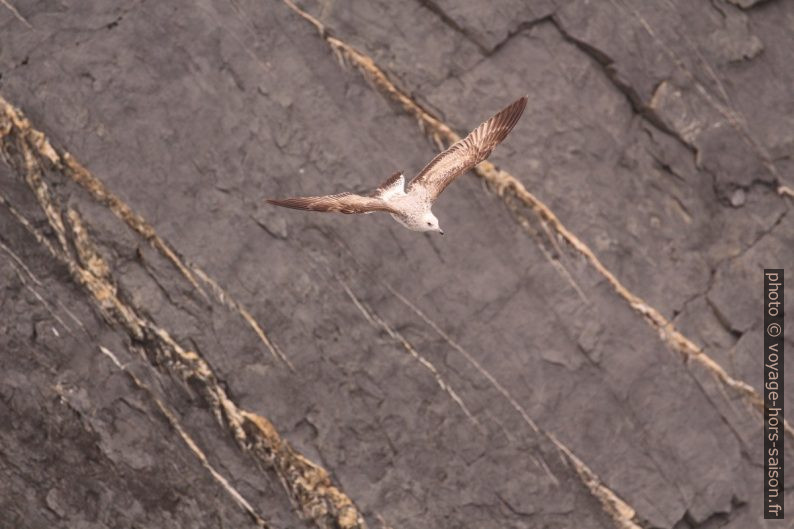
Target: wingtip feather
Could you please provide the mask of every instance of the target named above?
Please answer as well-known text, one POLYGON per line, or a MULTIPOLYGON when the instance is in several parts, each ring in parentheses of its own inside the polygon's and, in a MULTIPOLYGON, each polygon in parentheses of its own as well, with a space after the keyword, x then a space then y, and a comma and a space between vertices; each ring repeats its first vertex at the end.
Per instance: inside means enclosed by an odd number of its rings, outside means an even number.
POLYGON ((281 199, 272 199, 268 198, 264 200, 268 203, 276 206, 289 208, 294 209, 307 209, 307 205, 305 200, 297 197, 281 199))

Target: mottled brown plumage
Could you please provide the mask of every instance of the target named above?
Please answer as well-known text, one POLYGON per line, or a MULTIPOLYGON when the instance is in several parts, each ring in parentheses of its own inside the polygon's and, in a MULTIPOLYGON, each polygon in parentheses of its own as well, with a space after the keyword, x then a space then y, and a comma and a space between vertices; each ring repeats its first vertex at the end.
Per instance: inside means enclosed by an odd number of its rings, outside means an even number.
POLYGON ((396 172, 368 196, 346 193, 322 196, 289 198, 280 200, 268 199, 271 204, 295 209, 352 214, 385 211, 407 228, 416 231, 441 231, 437 219, 431 211, 432 205, 445 188, 458 176, 487 158, 495 147, 503 141, 519 120, 528 101, 526 96, 517 100, 472 131, 469 135, 454 144, 431 160, 409 183, 404 190, 404 175, 396 172))
POLYGON ((408 184, 407 190, 408 194, 416 187, 424 187, 433 202, 454 179, 487 158, 495 147, 503 141, 519 120, 525 108, 527 100, 526 96, 517 100, 472 131, 469 135, 454 144, 431 160, 408 184))
POLYGON ((353 214, 380 211, 394 212, 393 208, 380 198, 363 196, 347 192, 337 194, 311 197, 298 197, 282 199, 266 199, 269 203, 287 208, 325 212, 337 212, 347 214, 353 214))

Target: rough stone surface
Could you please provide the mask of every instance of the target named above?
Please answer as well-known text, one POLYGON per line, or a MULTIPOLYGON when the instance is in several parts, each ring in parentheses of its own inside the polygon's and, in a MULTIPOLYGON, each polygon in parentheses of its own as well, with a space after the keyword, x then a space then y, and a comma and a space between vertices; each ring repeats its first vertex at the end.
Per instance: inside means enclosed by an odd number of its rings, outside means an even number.
MULTIPOLYGON (((21 110, 61 153, 67 151, 153 228, 191 270, 202 270, 226 293, 220 297, 204 279, 196 286, 159 250, 57 167, 42 164, 42 178, 67 228, 78 215, 99 257, 88 261, 71 231, 60 261, 30 231, 61 244, 9 136, 0 135, 0 396, 0 527, 255 526, 256 521, 228 491, 231 487, 274 529, 315 526, 295 506, 276 473, 237 441, 230 422, 218 418, 201 376, 184 376, 155 341, 135 337, 73 272, 101 261, 121 301, 205 361, 234 405, 267 418, 298 452, 324 469, 374 528, 621 527, 552 439, 557 439, 631 509, 633 526, 684 529, 765 527, 761 509, 761 422, 758 410, 696 360, 687 360, 583 257, 536 219, 524 228, 502 199, 469 174, 460 178, 435 206, 445 237, 409 233, 388 218, 310 214, 268 207, 263 197, 368 189, 396 170, 414 173, 436 150, 410 118, 283 0, 216 0, 113 3, 96 0, 0 2, 0 95, 21 110), (255 321, 294 367, 278 360, 249 323, 255 321)), ((300 4, 332 36, 372 58, 397 87, 462 134, 520 95, 531 95, 525 116, 491 161, 523 182, 588 247, 625 288, 669 320, 732 377, 761 390, 762 269, 794 262, 794 222, 783 186, 791 187, 794 164, 794 3, 779 1, 660 2, 356 0, 300 4)))

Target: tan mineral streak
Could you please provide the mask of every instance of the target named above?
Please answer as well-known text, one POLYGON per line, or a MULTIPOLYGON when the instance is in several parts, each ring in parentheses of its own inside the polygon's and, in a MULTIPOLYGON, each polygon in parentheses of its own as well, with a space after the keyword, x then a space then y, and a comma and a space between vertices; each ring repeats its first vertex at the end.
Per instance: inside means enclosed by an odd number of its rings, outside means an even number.
MULTIPOLYGON (((203 293, 188 269, 156 234, 149 224, 106 189, 104 185, 68 154, 61 156, 53 149, 43 134, 35 130, 21 113, 0 96, 0 153, 11 168, 19 172, 31 188, 60 244, 56 246, 0 194, 0 201, 52 256, 69 270, 75 282, 85 287, 95 301, 102 315, 109 323, 122 325, 130 337, 147 343, 151 353, 164 356, 167 361, 159 365, 186 381, 191 380, 193 388, 201 388, 204 398, 221 425, 230 430, 239 447, 278 475, 300 515, 311 520, 321 529, 364 529, 367 524, 351 500, 332 483, 326 471, 303 456, 282 439, 268 419, 239 408, 228 396, 208 363, 196 352, 184 349, 169 333, 119 297, 112 269, 99 253, 80 214, 73 207, 63 211, 42 178, 42 164, 50 164, 54 170, 64 173, 86 188, 97 201, 110 209, 132 229, 151 242, 171 259, 186 279, 203 293), (14 151, 21 160, 13 159, 8 148, 10 142, 14 142, 14 151)), ((172 424, 186 443, 187 438, 172 424)))
MULTIPOLYGON (((738 392, 759 411, 763 411, 763 400, 757 391, 747 383, 732 377, 701 348, 677 330, 675 326, 658 311, 626 288, 585 243, 569 230, 546 205, 525 188, 521 181, 506 171, 498 169, 487 160, 480 163, 473 171, 486 182, 519 218, 524 215, 507 200, 513 196, 526 206, 588 261, 593 268, 606 279, 618 295, 622 298, 654 328, 665 343, 685 358, 699 363, 715 376, 720 382, 738 392)), ((397 102, 405 112, 415 117, 424 131, 437 143, 450 145, 461 137, 413 99, 396 87, 385 72, 369 57, 341 40, 328 34, 322 22, 299 8, 292 0, 281 0, 291 9, 314 26, 320 35, 331 47, 337 57, 356 66, 374 87, 397 102)), ((794 438, 794 429, 788 422, 784 422, 785 430, 794 438)), ((788 187, 779 190, 780 194, 787 194, 788 187)))

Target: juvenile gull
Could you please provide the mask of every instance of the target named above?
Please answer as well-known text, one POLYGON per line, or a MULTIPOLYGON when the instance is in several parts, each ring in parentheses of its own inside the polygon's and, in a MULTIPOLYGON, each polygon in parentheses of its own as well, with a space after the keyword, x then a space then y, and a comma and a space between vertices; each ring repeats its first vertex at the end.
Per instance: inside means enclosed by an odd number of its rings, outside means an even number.
POLYGON ((405 186, 405 178, 401 172, 395 173, 369 195, 360 195, 347 192, 330 195, 267 200, 270 204, 295 209, 349 214, 370 213, 376 211, 388 212, 396 221, 412 231, 436 231, 443 234, 437 219, 430 209, 443 191, 455 178, 487 158, 495 147, 503 141, 519 120, 525 108, 527 100, 525 95, 502 110, 476 128, 467 136, 436 156, 405 186))

